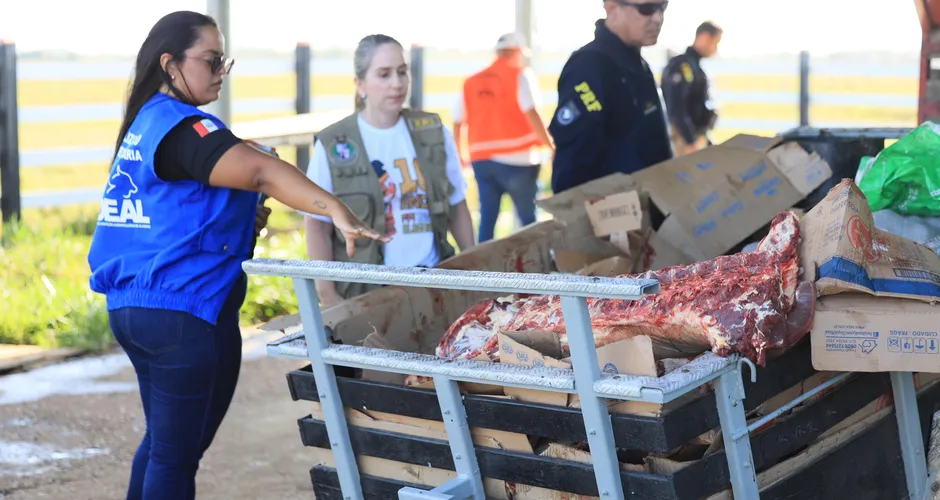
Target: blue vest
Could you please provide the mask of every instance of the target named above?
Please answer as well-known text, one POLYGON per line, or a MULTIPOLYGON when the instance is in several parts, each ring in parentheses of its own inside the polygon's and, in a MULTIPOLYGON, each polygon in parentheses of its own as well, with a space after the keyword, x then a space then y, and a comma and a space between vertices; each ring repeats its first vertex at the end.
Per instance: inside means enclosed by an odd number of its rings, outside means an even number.
POLYGON ((154 168, 155 153, 163 137, 185 117, 200 115, 211 121, 207 129, 226 128, 220 119, 158 92, 142 108, 130 127, 112 165, 101 203, 101 209, 88 257, 91 270, 90 285, 92 290, 106 295, 108 310, 129 307, 172 310, 186 312, 215 325, 222 306, 237 280, 242 274, 241 263, 251 257, 255 215, 259 194, 248 191, 207 186, 194 180, 166 182, 156 176, 154 168))

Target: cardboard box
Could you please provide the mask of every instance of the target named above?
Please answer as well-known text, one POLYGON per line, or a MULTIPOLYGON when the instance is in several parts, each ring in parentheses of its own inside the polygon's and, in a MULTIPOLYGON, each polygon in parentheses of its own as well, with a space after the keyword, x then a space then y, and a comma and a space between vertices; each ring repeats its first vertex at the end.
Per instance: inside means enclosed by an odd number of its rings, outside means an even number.
MULTIPOLYGON (((500 363, 539 367, 545 367, 567 369, 571 368, 571 362, 561 359, 563 355, 559 335, 552 332, 526 332, 522 333, 498 333, 500 363)), ((599 369, 606 373, 657 376, 657 371, 651 339, 647 336, 637 336, 600 347, 597 351, 599 369)), ((505 387, 502 393, 516 400, 558 406, 567 406, 577 399, 577 395, 560 392, 543 391, 510 387, 505 387)), ((611 405, 617 406, 632 402, 612 401, 611 405)))
POLYGON ((811 334, 813 365, 818 370, 880 372, 897 371, 940 372, 940 306, 931 305, 940 300, 940 257, 926 247, 904 238, 875 228, 867 199, 850 178, 831 189, 825 198, 800 220, 802 241, 800 255, 805 280, 815 281, 819 297, 811 334))
MULTIPOLYGON (((461 315, 479 301, 500 296, 496 293, 391 286, 377 289, 345 301, 323 312, 324 323, 333 330, 334 337, 346 344, 360 345, 368 334, 377 332, 399 351, 433 354, 441 335, 461 315)), ((594 255, 601 259, 621 254, 617 247, 595 237, 589 224, 567 226, 559 221, 542 221, 526 227, 508 237, 483 243, 440 263, 438 268, 481 270, 504 272, 550 273, 554 271, 556 263, 553 250, 567 250, 594 255)))
POLYGON ((603 255, 595 253, 572 250, 552 249, 550 251, 554 264, 555 270, 560 273, 569 274, 575 274, 587 267, 608 258, 603 255))
MULTIPOLYGON (((322 311, 324 324, 332 329, 334 338, 346 344, 359 345, 371 331, 378 331, 400 349, 412 352, 432 353, 440 336, 457 317, 480 300, 498 295, 491 293, 390 286, 373 290, 367 293, 344 301, 322 311)), ((437 267, 447 269, 481 270, 504 272, 550 273, 556 270, 553 250, 592 255, 598 260, 623 254, 616 246, 595 237, 589 223, 568 225, 559 221, 541 221, 526 227, 508 237, 485 242, 440 263, 437 267)), ((283 332, 294 331, 302 324, 298 314, 275 319, 261 328, 267 331, 278 330, 283 332)), ((577 272, 583 264, 567 272, 577 272)))
POLYGON ((554 220, 570 225, 586 223, 590 225, 590 219, 587 212, 586 202, 633 191, 638 192, 643 221, 641 226, 646 227, 651 226, 649 211, 650 195, 641 189, 637 179, 630 175, 617 173, 583 184, 556 194, 550 197, 536 201, 537 206, 552 215, 554 220))
POLYGON ((638 230, 643 227, 643 212, 638 191, 627 191, 603 197, 598 199, 585 201, 585 207, 596 236, 600 238, 605 237, 617 232, 626 232, 638 230))
POLYGON ((652 201, 667 217, 657 232, 693 261, 702 261, 724 254, 767 224, 780 212, 800 201, 833 175, 830 166, 815 153, 809 154, 794 142, 781 144, 781 139, 740 134, 721 144, 658 164, 633 174, 633 181, 651 196, 652 201))
MULTIPOLYGON (((620 250, 622 258, 629 258, 632 262, 630 273, 640 273, 646 270, 658 270, 670 266, 690 264, 694 261, 681 252, 651 228, 651 204, 649 194, 640 189, 640 185, 633 176, 618 173, 607 176, 576 187, 537 202, 538 206, 551 214, 558 221, 575 230, 579 230, 584 225, 594 226, 590 212, 592 206, 591 201, 612 199, 637 193, 641 215, 640 229, 627 231, 619 230, 608 233, 611 245, 620 250)), ((580 260, 575 256, 566 256, 566 271, 560 271, 573 273, 602 259, 582 255, 580 260)))
POLYGON ((901 297, 933 303, 940 300, 940 257, 927 247, 897 235, 875 228, 868 201, 852 180, 844 178, 841 183, 831 189, 825 198, 802 218, 800 224, 802 240, 800 255, 805 279, 815 281, 818 295, 822 296, 850 292, 859 292, 881 297, 901 297))
POLYGON ((873 297, 865 294, 852 293, 822 297, 817 302, 814 324, 811 330, 813 368, 820 370, 871 372, 894 371, 908 371, 940 373, 940 306, 912 300, 873 297))
POLYGON ((581 269, 577 274, 585 276, 591 276, 614 277, 633 273, 636 266, 634 259, 624 256, 616 256, 590 264, 581 269))
POLYGON ((649 245, 653 253, 651 263, 649 269, 655 271, 668 267, 693 264, 693 260, 679 250, 658 233, 654 231, 650 236, 649 245))

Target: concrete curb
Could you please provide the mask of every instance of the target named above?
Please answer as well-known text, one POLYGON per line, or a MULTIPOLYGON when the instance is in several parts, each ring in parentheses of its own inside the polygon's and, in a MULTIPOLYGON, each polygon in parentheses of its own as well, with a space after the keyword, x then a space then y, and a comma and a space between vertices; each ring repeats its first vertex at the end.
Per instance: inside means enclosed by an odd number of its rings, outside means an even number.
MULTIPOLYGON (((47 365, 54 364, 92 353, 92 350, 69 348, 47 348, 31 345, 0 344, 0 376, 18 372, 29 371, 47 365)), ((273 340, 271 332, 260 329, 258 325, 241 327, 243 343, 252 344, 273 340)), ((111 347, 120 352, 120 347, 115 344, 111 347)))
POLYGON ((20 345, 0 344, 0 376, 13 372, 30 370, 40 366, 59 362, 88 353, 88 349, 58 348, 51 349, 28 345, 20 345))

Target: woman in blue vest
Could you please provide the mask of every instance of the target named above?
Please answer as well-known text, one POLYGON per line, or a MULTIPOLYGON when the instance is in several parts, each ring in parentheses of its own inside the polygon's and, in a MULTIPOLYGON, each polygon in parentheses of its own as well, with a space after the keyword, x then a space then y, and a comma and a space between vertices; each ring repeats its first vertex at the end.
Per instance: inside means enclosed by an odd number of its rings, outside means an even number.
POLYGON ((233 64, 224 55, 223 39, 214 19, 199 13, 183 11, 169 14, 155 24, 138 52, 134 77, 89 256, 91 289, 106 295, 112 332, 131 360, 137 374, 147 429, 133 462, 127 499, 194 499, 195 477, 201 457, 212 441, 233 397, 241 359, 239 309, 246 295, 246 279, 240 264, 251 257, 256 231, 256 214, 263 220, 267 215, 259 210, 259 191, 298 210, 328 216, 347 238, 347 252, 353 254, 357 237, 388 241, 358 220, 343 203, 308 179, 298 168, 243 143, 217 118, 197 108, 218 99, 223 79, 233 64))

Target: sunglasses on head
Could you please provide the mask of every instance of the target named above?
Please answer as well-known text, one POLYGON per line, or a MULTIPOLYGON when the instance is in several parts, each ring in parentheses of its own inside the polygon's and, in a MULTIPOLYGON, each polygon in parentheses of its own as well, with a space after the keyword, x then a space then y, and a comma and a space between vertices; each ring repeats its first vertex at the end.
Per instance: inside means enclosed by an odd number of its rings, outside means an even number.
POLYGON ((642 16, 651 16, 657 12, 665 12, 669 1, 643 3, 633 2, 626 0, 616 0, 619 5, 626 6, 630 6, 635 8, 642 16))

